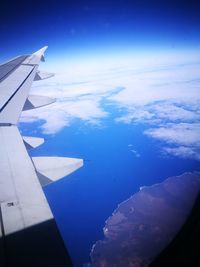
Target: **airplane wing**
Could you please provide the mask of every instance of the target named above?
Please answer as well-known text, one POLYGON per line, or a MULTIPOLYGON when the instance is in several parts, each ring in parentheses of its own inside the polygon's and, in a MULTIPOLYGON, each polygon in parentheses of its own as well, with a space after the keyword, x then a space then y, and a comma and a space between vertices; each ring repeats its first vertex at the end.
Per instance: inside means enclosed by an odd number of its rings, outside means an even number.
MULTIPOLYGON (((25 110, 38 107, 49 104, 56 100, 41 96, 29 96, 29 91, 34 80, 38 80, 52 76, 47 74, 43 75, 38 70, 39 61, 44 60, 44 53, 47 47, 45 47, 30 55, 20 56, 4 64, 0 65, 0 239, 6 240, 7 236, 26 229, 52 219, 53 216, 46 199, 41 186, 46 185, 63 177, 74 171, 83 165, 82 159, 78 159, 53 157, 40 157, 30 158, 28 154, 27 149, 36 147, 42 143, 44 139, 31 137, 22 137, 18 129, 17 125, 21 112, 25 110)), ((33 266, 29 264, 25 266, 33 266)))

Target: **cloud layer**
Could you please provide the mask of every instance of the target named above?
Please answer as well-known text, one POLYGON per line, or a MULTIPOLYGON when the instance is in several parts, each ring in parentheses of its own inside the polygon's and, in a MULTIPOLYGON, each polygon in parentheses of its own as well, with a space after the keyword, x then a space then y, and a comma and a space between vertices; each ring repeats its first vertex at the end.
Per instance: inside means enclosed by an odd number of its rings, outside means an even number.
POLYGON ((115 118, 116 123, 147 123, 149 128, 144 134, 150 137, 165 142, 162 149, 164 153, 185 158, 194 158, 200 161, 200 122, 200 82, 199 71, 200 61, 195 61, 187 53, 187 59, 182 54, 182 57, 165 57, 154 60, 153 56, 146 59, 138 57, 136 63, 133 57, 126 60, 112 60, 108 62, 103 61, 99 62, 91 62, 86 65, 76 64, 72 67, 63 64, 54 78, 35 83, 31 93, 35 94, 51 96, 57 98, 57 102, 48 107, 44 107, 36 110, 23 112, 21 119, 22 122, 30 122, 42 120, 42 131, 46 134, 53 134, 59 131, 64 127, 69 125, 75 119, 80 119, 87 123, 98 125, 102 123, 102 118, 109 116, 102 103, 106 102, 119 108, 122 115, 115 118))

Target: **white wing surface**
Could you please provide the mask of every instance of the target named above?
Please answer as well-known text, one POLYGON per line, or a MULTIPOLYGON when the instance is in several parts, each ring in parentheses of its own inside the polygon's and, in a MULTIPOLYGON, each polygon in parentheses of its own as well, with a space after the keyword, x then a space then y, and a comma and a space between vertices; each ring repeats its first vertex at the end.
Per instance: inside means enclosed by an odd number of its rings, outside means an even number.
MULTIPOLYGON (((44 194, 39 179, 42 172, 42 177, 48 180, 48 184, 68 174, 84 165, 81 159, 75 159, 59 158, 53 157, 47 160, 41 157, 31 159, 27 152, 27 148, 33 148, 43 143, 43 139, 27 137, 22 137, 17 127, 17 123, 21 114, 22 110, 39 107, 51 103, 56 100, 48 98, 36 96, 29 96, 29 91, 33 81, 52 76, 53 75, 42 75, 38 70, 39 61, 44 60, 44 53, 47 47, 45 47, 30 55, 20 56, 4 64, 0 65, 0 239, 5 239, 6 236, 50 220, 54 217, 52 214, 44 194), (36 170, 38 164, 40 170, 36 170), (49 160, 50 166, 47 165, 49 160)), ((26 266, 33 266, 29 264, 26 266)))

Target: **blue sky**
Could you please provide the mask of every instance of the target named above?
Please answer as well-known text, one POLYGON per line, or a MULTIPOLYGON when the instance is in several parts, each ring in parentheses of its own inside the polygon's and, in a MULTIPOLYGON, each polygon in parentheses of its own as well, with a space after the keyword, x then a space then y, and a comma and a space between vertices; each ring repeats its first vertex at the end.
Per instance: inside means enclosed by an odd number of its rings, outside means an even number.
POLYGON ((119 51, 123 49, 140 49, 144 50, 152 48, 160 49, 165 48, 172 49, 174 48, 187 47, 198 49, 200 44, 200 18, 199 13, 200 9, 200 5, 199 1, 186 1, 182 0, 166 1, 156 0, 150 1, 144 0, 136 1, 132 0, 100 1, 91 1, 65 0, 54 1, 50 0, 8 1, 1 2, 0 17, 0 23, 1 43, 0 50, 2 59, 22 53, 29 53, 36 50, 42 46, 48 44, 50 48, 48 54, 54 58, 61 57, 63 54, 69 57, 84 54, 91 54, 115 51, 119 51))

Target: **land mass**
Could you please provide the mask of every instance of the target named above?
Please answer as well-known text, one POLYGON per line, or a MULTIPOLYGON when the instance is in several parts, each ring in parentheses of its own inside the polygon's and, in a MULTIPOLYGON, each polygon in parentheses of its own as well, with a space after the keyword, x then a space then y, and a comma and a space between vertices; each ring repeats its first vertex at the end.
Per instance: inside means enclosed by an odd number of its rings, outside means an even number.
POLYGON ((186 173, 180 176, 170 177, 163 182, 149 187, 142 187, 139 192, 135 193, 132 197, 120 204, 106 222, 104 229, 104 239, 96 242, 91 251, 91 264, 88 266, 95 267, 144 267, 148 266, 169 246, 180 231, 191 213, 192 209, 200 191, 200 172, 186 173))

